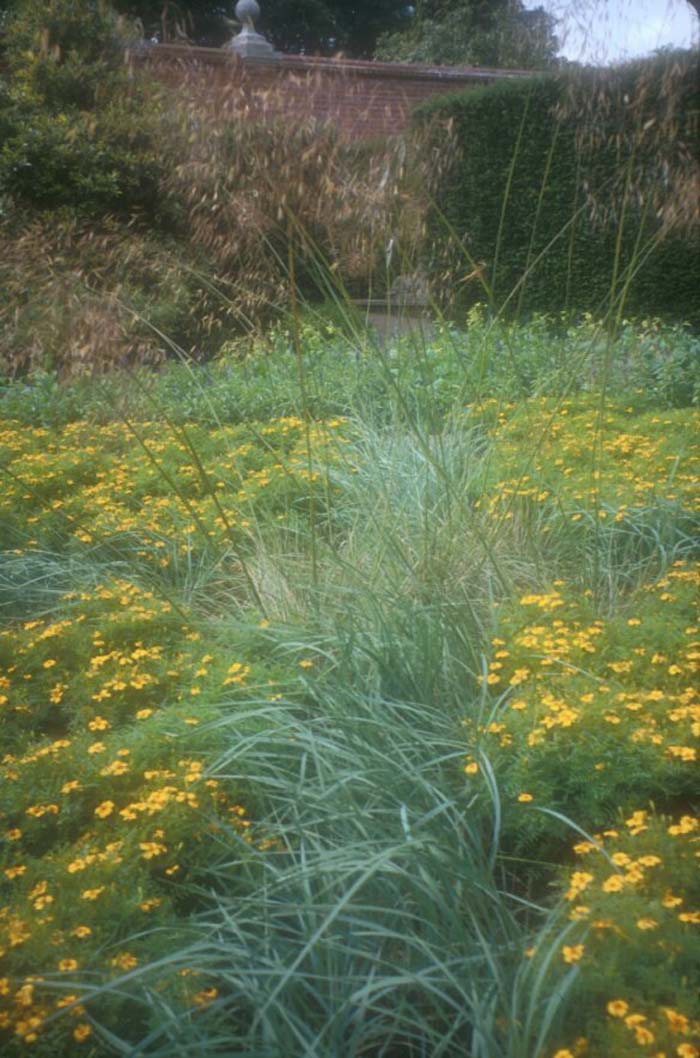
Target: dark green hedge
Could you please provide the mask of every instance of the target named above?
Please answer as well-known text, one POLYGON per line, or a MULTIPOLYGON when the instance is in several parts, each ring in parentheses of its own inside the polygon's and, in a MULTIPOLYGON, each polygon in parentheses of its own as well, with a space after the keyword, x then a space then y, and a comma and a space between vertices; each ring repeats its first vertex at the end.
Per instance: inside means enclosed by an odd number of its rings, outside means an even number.
MULTIPOLYGON (((435 242, 443 247, 451 229, 466 249, 462 266, 469 271, 468 257, 484 267, 483 273, 492 288, 495 308, 507 304, 509 312, 605 311, 619 300, 631 268, 637 272, 624 297, 624 313, 668 316, 700 325, 700 238, 685 219, 660 241, 662 212, 682 205, 691 212, 690 184, 679 190, 696 162, 700 84, 697 56, 681 53, 608 71, 589 71, 508 81, 433 101, 415 110, 416 125, 429 129, 436 143, 443 142, 441 130, 448 120, 457 139, 458 153, 437 191, 432 226, 435 242)), ((466 288, 483 301, 485 291, 472 284, 466 288)))

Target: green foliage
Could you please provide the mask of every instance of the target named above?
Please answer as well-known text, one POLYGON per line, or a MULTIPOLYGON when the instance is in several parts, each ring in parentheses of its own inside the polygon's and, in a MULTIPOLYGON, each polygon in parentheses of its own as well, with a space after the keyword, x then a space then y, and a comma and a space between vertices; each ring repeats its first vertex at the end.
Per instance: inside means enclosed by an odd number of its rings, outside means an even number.
MULTIPOLYGON (((506 778, 503 791, 516 799, 523 791, 535 807, 544 806, 574 820, 588 833, 603 829, 619 813, 630 815, 638 806, 653 803, 659 812, 672 812, 694 799, 694 726, 696 712, 686 691, 693 672, 696 637, 698 570, 676 559, 668 575, 650 584, 649 572, 609 617, 603 617, 590 592, 582 598, 580 588, 558 579, 556 588, 510 601, 501 611, 487 682, 495 693, 502 692, 501 707, 480 738, 482 749, 506 778), (508 761, 502 772, 500 761, 508 761)), ((557 854, 557 844, 567 839, 544 812, 529 811, 516 822, 508 843, 525 854, 557 854)))
POLYGON ((440 0, 417 3, 417 13, 403 30, 384 35, 379 41, 376 57, 393 61, 483 66, 505 68, 542 69, 554 64, 558 43, 553 31, 555 20, 541 8, 527 10, 519 0, 502 0, 487 5, 470 0, 446 4, 440 0))
MULTIPOLYGON (((280 51, 307 54, 331 54, 341 51, 355 58, 371 58, 379 34, 399 27, 408 20, 404 0, 265 0, 261 5, 260 29, 280 51)), ((148 37, 156 33, 159 39, 172 42, 188 38, 199 44, 218 47, 225 43, 240 28, 233 24, 235 0, 223 3, 212 0, 180 0, 163 4, 163 0, 114 0, 116 9, 140 20, 148 37)))
MULTIPOLYGON (((23 908, 21 920, 3 918, 0 928, 15 949, 11 980, 16 982, 42 962, 50 972, 48 990, 20 1006, 12 1034, 18 1043, 30 1033, 26 1017, 47 1018, 62 991, 53 992, 56 971, 110 979, 162 954, 164 936, 186 935, 181 923, 185 907, 173 892, 172 878, 189 876, 205 845, 213 852, 215 830, 226 827, 242 836, 249 825, 233 784, 203 781, 203 755, 223 748, 221 738, 204 732, 204 724, 219 714, 212 702, 222 688, 231 706, 251 672, 229 639, 228 658, 217 648, 217 668, 209 669, 211 655, 188 625, 188 614, 132 582, 113 578, 51 599, 57 619, 35 617, 20 624, 4 618, 0 644, 0 687, 12 696, 2 719, 7 740, 2 766, 9 796, 3 800, 4 843, 0 854, 2 897, 23 908), (14 653, 25 658, 22 688, 12 680, 14 653), (180 698, 177 676, 187 670, 188 695, 180 698), (142 938, 127 940, 138 922, 142 938)), ((49 1023, 42 1040, 42 1053, 69 1053, 73 1039, 70 1024, 49 1023)), ((123 1001, 114 999, 105 1008, 106 1021, 118 1026, 125 1016, 123 1001)), ((175 977, 167 989, 181 1001, 185 996, 175 977)), ((137 1031, 147 1031, 148 1020, 140 1018, 137 1031)), ((198 900, 190 898, 188 912, 197 909, 198 900)))
POLYGON ((576 870, 568 874, 566 896, 586 944, 577 991, 579 1003, 568 1014, 565 1039, 569 1042, 582 1035, 601 1053, 631 1058, 651 1042, 668 1048, 668 1053, 690 1058, 694 1046, 687 1041, 697 1034, 698 998, 692 984, 700 971, 695 931, 698 921, 697 909, 700 893, 693 849, 697 844, 697 821, 690 816, 665 816, 640 808, 592 841, 580 842, 573 848, 577 855, 576 870))
POLYGON ((88 114, 60 115, 38 112, 29 117, 27 123, 6 140, 0 153, 0 187, 28 208, 55 209, 77 205, 81 212, 97 216, 110 212, 131 214, 135 211, 157 213, 162 198, 159 191, 160 171, 155 159, 144 156, 119 140, 108 127, 96 125, 88 114))
POLYGON ((52 0, 48 5, 28 0, 17 8, 8 25, 6 48, 10 78, 4 98, 0 98, 0 121, 5 126, 0 158, 0 189, 19 206, 42 210, 70 207, 76 212, 98 217, 110 212, 130 216, 137 212, 149 215, 156 223, 163 218, 162 197, 159 192, 161 171, 153 145, 157 106, 154 98, 147 118, 143 92, 130 81, 124 62, 124 48, 129 38, 127 28, 106 3, 83 0, 79 3, 52 0))
MULTIPOLYGON (((684 407, 698 403, 697 365, 700 360, 700 341, 686 328, 650 321, 625 323, 612 346, 593 319, 576 324, 536 315, 525 324, 494 323, 483 306, 471 309, 464 330, 443 324, 428 343, 408 337, 385 353, 352 310, 332 302, 327 312, 309 308, 300 328, 307 368, 306 407, 315 418, 358 414, 376 426, 396 422, 439 423, 452 414, 462 415, 465 404, 496 398, 493 406, 535 395, 559 396, 592 391, 605 374, 610 393, 628 393, 630 377, 635 381, 634 407, 684 407)), ((32 377, 0 389, 0 413, 28 424, 59 425, 87 415, 101 422, 112 415, 115 394, 137 419, 150 418, 154 406, 143 387, 146 379, 154 402, 175 422, 234 423, 276 415, 302 415, 305 411, 298 384, 298 367, 289 320, 276 326, 263 338, 221 338, 231 332, 225 324, 211 334, 190 327, 200 305, 207 307, 204 265, 193 275, 168 257, 155 256, 150 242, 139 256, 134 236, 130 236, 128 255, 122 241, 105 238, 90 249, 98 258, 109 254, 112 278, 124 284, 120 296, 186 348, 190 342, 206 342, 220 353, 193 377, 191 365, 171 361, 154 378, 147 370, 134 376, 112 374, 103 380, 67 378, 80 374, 80 361, 70 367, 77 321, 90 305, 75 301, 70 323, 65 323, 51 284, 44 285, 39 264, 32 282, 37 293, 18 318, 0 315, 6 347, 19 355, 32 328, 35 342, 42 333, 47 360, 54 359, 55 370, 41 372, 35 362, 32 377), (151 296, 142 301, 134 284, 139 277, 147 279, 151 296), (56 380, 60 369, 65 384, 56 380)), ((101 341, 116 308, 102 297, 93 327, 89 320, 77 330, 92 345, 88 360, 94 367, 118 364, 123 354, 137 363, 148 356, 146 323, 119 316, 125 331, 119 347, 102 348, 101 341)), ((0 273, 9 290, 20 263, 7 251, 7 266, 0 273)), ((74 252, 96 268, 82 243, 74 252)), ((14 359, 10 355, 4 370, 9 377, 14 359)), ((18 249, 26 259, 31 249, 23 243, 18 249)))
POLYGON ((697 161, 693 145, 698 96, 697 58, 689 53, 605 72, 506 82, 424 105, 419 112, 419 123, 432 126, 439 140, 443 123, 450 123, 458 146, 458 158, 435 200, 440 204, 432 227, 439 241, 452 240, 453 264, 465 271, 478 270, 494 308, 502 307, 510 314, 521 311, 610 310, 612 320, 629 311, 657 314, 698 323, 697 290, 700 283, 700 243, 696 205, 697 161))
POLYGON ((100 98, 110 94, 114 84, 122 75, 124 47, 129 38, 127 24, 118 18, 106 0, 23 0, 10 19, 6 30, 4 43, 8 64, 14 79, 16 92, 23 98, 40 105, 53 114, 73 109, 91 110, 99 105, 100 98))
POLYGON ((632 1056, 653 1037, 670 1054, 698 1034, 697 959, 697 690, 697 412, 667 406, 691 391, 630 388, 660 358, 679 373, 698 343, 686 329, 626 323, 615 340, 589 318, 580 327, 535 317, 523 328, 472 311, 466 335, 443 326, 433 342, 376 348, 335 303, 328 323, 298 318, 261 341, 229 341, 220 360, 60 385, 48 374, 5 384, 0 404, 0 521, 7 545, 0 559, 0 704, 9 750, 0 763, 7 790, 2 807, 0 1033, 8 1056, 72 1057, 80 1043, 97 1058, 114 1053, 226 1055, 432 1055, 513 1058, 575 1054, 587 1039, 603 1054, 632 1056))

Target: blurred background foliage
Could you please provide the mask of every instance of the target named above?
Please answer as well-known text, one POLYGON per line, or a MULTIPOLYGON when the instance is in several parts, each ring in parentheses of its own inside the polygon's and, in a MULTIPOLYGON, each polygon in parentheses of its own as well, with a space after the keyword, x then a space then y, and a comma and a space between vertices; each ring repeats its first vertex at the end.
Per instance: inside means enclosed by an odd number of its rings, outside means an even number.
MULTIPOLYGON (((410 134, 385 141, 347 144, 329 125, 281 123, 279 99, 254 123, 240 119, 240 99, 223 85, 201 96, 184 75, 177 89, 153 82, 124 55, 154 30, 156 17, 183 19, 182 34, 198 40, 197 17, 228 18, 222 6, 165 4, 111 5, 105 0, 15 0, 4 4, 0 93, 0 277, 7 295, 0 306, 1 371, 10 376, 39 369, 57 371, 61 377, 162 360, 174 351, 199 359, 211 358, 228 339, 266 325, 287 309, 292 286, 310 304, 382 296, 396 274, 418 270, 430 275, 435 306, 458 311, 479 300, 511 315, 611 309, 692 321, 698 277, 697 198, 697 58, 672 54, 612 71, 566 72, 475 90, 429 103, 410 134)), ((451 57, 420 43, 424 30, 460 47, 455 18, 479 52, 452 52, 451 61, 493 61, 505 65, 549 62, 556 46, 551 23, 513 3, 448 5, 425 0, 403 30, 398 5, 375 5, 374 22, 360 5, 335 10, 331 4, 310 5, 326 27, 316 38, 273 37, 277 45, 302 50, 347 44, 349 53, 446 62, 451 57), (342 26, 370 27, 376 36, 353 44, 342 26), (528 28, 530 60, 517 26, 528 28)), ((304 27, 304 8, 288 12, 271 2, 263 7, 271 25, 304 27)))
MULTIPOLYGON (((330 54, 341 52, 353 58, 387 57, 408 61, 449 62, 475 62, 480 64, 536 67, 556 52, 552 18, 541 7, 529 12, 520 0, 419 0, 414 4, 399 0, 266 0, 262 4, 260 28, 280 51, 308 54, 330 54)), ((196 44, 219 47, 235 32, 235 0, 114 0, 113 9, 137 22, 145 38, 166 41, 189 40, 196 44)), ((0 22, 22 5, 23 0, 0 0, 0 22)))

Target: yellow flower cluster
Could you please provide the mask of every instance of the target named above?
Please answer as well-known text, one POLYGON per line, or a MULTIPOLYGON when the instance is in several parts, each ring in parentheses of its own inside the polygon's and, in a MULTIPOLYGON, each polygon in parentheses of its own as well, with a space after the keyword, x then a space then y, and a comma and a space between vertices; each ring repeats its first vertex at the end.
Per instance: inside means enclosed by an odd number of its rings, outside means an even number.
POLYGON ((162 566, 170 563, 172 550, 188 551, 193 544, 224 543, 245 538, 260 506, 284 509, 290 497, 306 495, 321 479, 321 470, 309 464, 308 447, 321 467, 336 458, 347 424, 342 418, 312 425, 308 439, 304 422, 296 417, 285 417, 259 427, 244 425, 211 430, 190 426, 186 435, 178 430, 164 431, 161 423, 148 422, 130 426, 118 422, 103 425, 81 422, 67 424, 60 437, 45 429, 17 429, 13 423, 0 423, 0 445, 11 475, 0 493, 0 519, 30 530, 29 546, 38 546, 57 535, 84 543, 102 543, 127 534, 143 541, 141 558, 149 560, 154 548, 161 553, 157 560, 162 566))
POLYGON ((644 588, 628 603, 633 619, 624 613, 605 618, 586 616, 593 606, 559 581, 554 592, 522 596, 518 605, 502 615, 503 634, 493 640, 494 653, 485 678, 487 685, 509 694, 502 717, 490 723, 484 735, 496 738, 499 746, 535 759, 539 749, 587 738, 592 750, 595 741, 600 749, 599 769, 586 777, 586 781, 609 782, 607 743, 618 750, 622 741, 643 760, 655 759, 667 769, 695 764, 700 758, 700 629, 696 605, 700 592, 700 565, 676 564, 660 581, 644 588))
POLYGON ((555 505, 576 522, 587 511, 599 518, 623 521, 630 511, 661 502, 678 503, 691 510, 700 510, 700 412, 686 409, 640 413, 634 408, 610 401, 601 412, 599 397, 582 395, 566 401, 538 398, 501 408, 496 416, 493 400, 472 409, 472 413, 494 423, 495 460, 501 474, 482 505, 503 519, 519 518, 527 506, 555 505))
MULTIPOLYGON (((614 993, 604 1009, 592 1010, 586 1033, 595 1044, 590 1052, 623 1057, 638 1055, 636 1046, 656 1048, 648 1054, 697 1058, 696 1040, 700 1039, 700 997, 693 985, 691 966, 697 965, 700 918, 700 816, 683 815, 672 820, 647 809, 636 809, 617 827, 595 834, 592 841, 580 841, 573 849, 583 867, 569 872, 564 893, 571 920, 587 931, 586 958, 581 967, 591 975, 597 996, 605 984, 614 993)), ((581 945, 564 948, 564 959, 570 963, 581 945)))
MULTIPOLYGON (((218 743, 206 727, 257 681, 270 693, 263 666, 240 653, 227 635, 207 632, 207 650, 187 608, 129 579, 114 579, 89 590, 75 591, 56 601, 54 615, 0 624, 0 711, 5 755, 0 759, 0 779, 5 791, 0 817, 0 957, 4 983, 0 996, 0 1030, 27 1043, 56 1028, 49 984, 30 974, 37 968, 74 976, 126 972, 147 952, 114 950, 114 943, 138 929, 144 915, 178 924, 172 900, 172 883, 196 869, 210 832, 227 827, 251 841, 251 821, 233 786, 206 775, 206 763, 218 743)), ((313 493, 322 504, 333 492, 323 470, 339 456, 348 431, 343 419, 309 425, 295 416, 260 424, 163 430, 163 423, 73 422, 60 432, 0 422, 0 451, 6 474, 0 494, 0 519, 26 551, 65 546, 79 555, 86 546, 125 547, 143 568, 164 567, 211 545, 239 546, 260 514, 281 518, 313 493)), ((72 1027, 66 1018, 71 1044, 89 1040, 91 1027, 83 1021, 72 1027)), ((204 991, 197 1002, 204 1006, 214 995, 204 991)), ((66 1012, 79 1017, 77 999, 66 1012)))
MULTIPOLYGON (((251 821, 227 785, 206 775, 206 756, 195 751, 190 733, 186 754, 181 743, 192 717, 211 717, 253 678, 253 666, 231 657, 231 647, 210 642, 207 654, 202 651, 198 635, 162 600, 144 588, 121 579, 62 599, 62 620, 37 619, 9 625, 0 631, 1 719, 12 750, 0 760, 0 776, 5 794, 0 812, 0 832, 4 838, 0 860, 0 967, 0 1031, 30 1044, 47 1033, 67 1032, 76 1044, 89 1040, 90 1025, 52 1018, 58 1008, 51 996, 51 986, 30 970, 51 970, 46 953, 57 953, 53 969, 65 975, 127 972, 139 956, 132 952, 113 954, 115 936, 133 933, 141 916, 159 916, 163 924, 174 916, 169 886, 196 856, 212 827, 229 826, 247 839, 251 821), (201 692, 193 701, 192 686, 201 692)), ((73 1018, 81 1015, 78 1001, 65 1012, 73 1018)))

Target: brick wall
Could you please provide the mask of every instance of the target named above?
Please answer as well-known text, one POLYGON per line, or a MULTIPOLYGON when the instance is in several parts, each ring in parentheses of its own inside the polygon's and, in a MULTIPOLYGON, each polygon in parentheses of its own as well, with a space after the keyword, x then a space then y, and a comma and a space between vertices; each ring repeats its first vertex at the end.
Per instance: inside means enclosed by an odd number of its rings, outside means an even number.
POLYGON ((252 117, 268 115, 302 121, 310 117, 335 123, 344 138, 368 140, 398 133, 407 127, 413 107, 436 95, 462 91, 508 77, 528 76, 526 72, 475 68, 434 67, 389 63, 283 55, 273 62, 244 61, 228 50, 171 45, 154 45, 139 50, 130 56, 133 62, 159 80, 186 85, 188 92, 209 95, 235 112, 244 111, 252 117))

